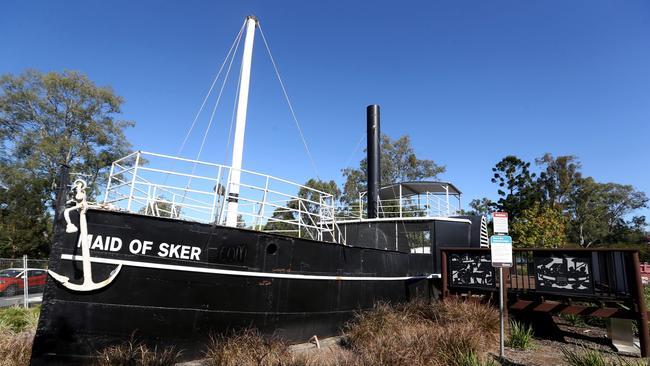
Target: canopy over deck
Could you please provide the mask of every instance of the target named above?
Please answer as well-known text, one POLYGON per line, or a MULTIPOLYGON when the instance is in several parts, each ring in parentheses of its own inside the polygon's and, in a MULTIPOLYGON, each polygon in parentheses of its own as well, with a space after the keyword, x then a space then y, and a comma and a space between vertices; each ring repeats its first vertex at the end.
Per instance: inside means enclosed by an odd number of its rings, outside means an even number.
POLYGON ((454 185, 448 182, 420 181, 415 182, 404 182, 391 184, 380 188, 379 196, 381 200, 391 200, 417 195, 430 194, 461 195, 461 191, 457 189, 454 185))

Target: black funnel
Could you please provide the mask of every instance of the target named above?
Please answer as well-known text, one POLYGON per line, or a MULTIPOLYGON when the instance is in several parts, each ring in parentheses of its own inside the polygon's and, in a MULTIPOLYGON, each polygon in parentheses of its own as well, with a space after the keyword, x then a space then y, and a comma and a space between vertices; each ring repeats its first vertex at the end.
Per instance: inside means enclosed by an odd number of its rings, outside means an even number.
POLYGON ((367 218, 379 218, 379 213, 378 205, 379 199, 379 192, 381 179, 380 164, 380 107, 377 105, 369 105, 367 108, 367 191, 368 204, 367 211, 367 218))

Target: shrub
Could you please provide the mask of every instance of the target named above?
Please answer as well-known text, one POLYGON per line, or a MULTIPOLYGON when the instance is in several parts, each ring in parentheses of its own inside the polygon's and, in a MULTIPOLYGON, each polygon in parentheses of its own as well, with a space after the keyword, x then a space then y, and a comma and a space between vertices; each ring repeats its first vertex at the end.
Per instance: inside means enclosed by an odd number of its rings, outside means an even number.
POLYGON ((421 301, 391 307, 387 304, 378 304, 373 311, 358 314, 353 321, 346 326, 345 333, 351 350, 359 356, 359 364, 368 365, 460 365, 469 357, 477 356, 487 343, 496 339, 499 321, 497 311, 480 303, 448 299, 443 302, 430 303, 421 301))
POLYGON ((510 347, 524 350, 528 349, 533 348, 533 330, 531 326, 527 324, 515 321, 510 321, 510 337, 508 338, 507 345, 510 347))
POLYGON ((153 350, 141 343, 134 340, 133 335, 130 340, 123 344, 111 346, 104 349, 98 352, 95 361, 96 366, 129 366, 133 365, 146 366, 162 366, 175 365, 178 361, 182 353, 176 350, 172 347, 167 347, 160 351, 156 346, 153 350))
POLYGON ((39 307, 27 309, 16 307, 9 308, 0 310, 0 366, 13 366, 28 365, 31 353, 32 344, 39 315, 39 307))
POLYGON ((34 331, 30 330, 19 333, 14 333, 10 331, 0 331, 0 366, 17 366, 28 365, 30 360, 32 344, 34 335, 34 331))
POLYGON ((491 307, 477 303, 450 299, 443 302, 430 303, 425 301, 418 301, 392 306, 386 303, 378 303, 371 311, 359 312, 344 328, 343 347, 327 348, 306 353, 290 355, 285 344, 275 338, 265 338, 256 331, 250 329, 233 333, 229 336, 212 337, 206 353, 209 365, 222 366, 242 365, 325 366, 393 365, 398 366, 454 366, 495 365, 494 361, 485 359, 485 349, 498 337, 499 313, 491 307))
POLYGON ((246 329, 235 332, 228 336, 221 335, 211 338, 206 352, 207 364, 217 366, 269 366, 281 364, 288 364, 291 360, 291 356, 286 345, 282 341, 275 337, 268 338, 261 335, 257 330, 251 329, 246 329))

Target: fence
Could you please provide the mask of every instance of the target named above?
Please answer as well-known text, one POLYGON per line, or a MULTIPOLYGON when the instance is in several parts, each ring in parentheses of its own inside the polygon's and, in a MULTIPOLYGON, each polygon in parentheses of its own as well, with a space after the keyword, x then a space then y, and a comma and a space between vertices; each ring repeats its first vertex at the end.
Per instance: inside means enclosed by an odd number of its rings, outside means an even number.
POLYGON ((31 304, 40 302, 42 293, 47 279, 47 274, 48 260, 30 259, 26 256, 22 258, 0 258, 0 307, 12 306, 22 304, 22 306, 27 307, 31 304))
MULTIPOLYGON (((520 293, 538 293, 547 295, 554 295, 604 299, 633 298, 636 282, 633 260, 634 251, 610 249, 585 250, 581 249, 514 249, 513 254, 513 266, 509 268, 508 291, 520 293)), ((495 269, 491 266, 490 252, 486 249, 445 249, 448 272, 448 288, 485 289, 496 289, 495 269)))
POLYGON ((550 312, 596 316, 613 319, 635 319, 639 330, 641 354, 645 357, 650 356, 650 339, 648 327, 648 317, 641 275, 641 267, 638 250, 610 249, 513 249, 513 265, 504 274, 505 285, 503 289, 498 288, 495 269, 491 265, 490 249, 468 248, 442 248, 441 253, 442 271, 442 297, 448 296, 453 293, 470 296, 474 294, 493 294, 497 291, 504 291, 509 309, 520 311, 550 312))

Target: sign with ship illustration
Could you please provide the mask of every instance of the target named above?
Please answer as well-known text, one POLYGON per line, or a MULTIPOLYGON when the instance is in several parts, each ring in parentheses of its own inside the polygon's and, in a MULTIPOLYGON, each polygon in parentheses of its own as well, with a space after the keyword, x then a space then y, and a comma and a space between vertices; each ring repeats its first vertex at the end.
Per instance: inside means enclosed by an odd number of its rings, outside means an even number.
POLYGON ((548 255, 536 255, 534 258, 534 264, 536 268, 536 275, 535 282, 537 291, 584 293, 593 293, 593 280, 591 270, 591 257, 589 253, 581 255, 577 254, 567 255, 568 254, 556 255, 548 252, 548 255))

